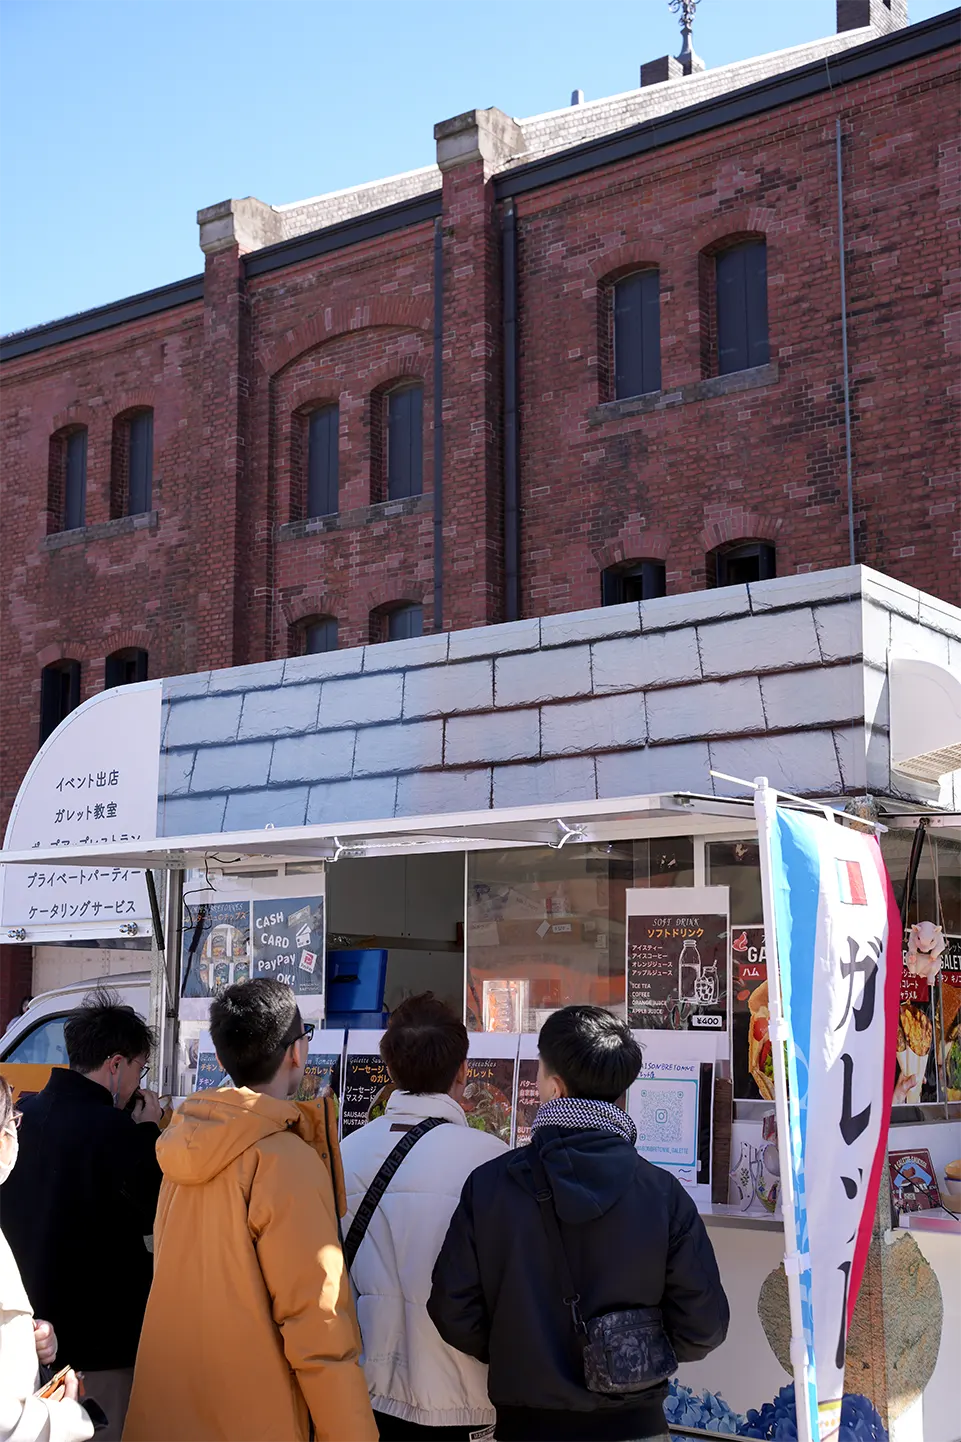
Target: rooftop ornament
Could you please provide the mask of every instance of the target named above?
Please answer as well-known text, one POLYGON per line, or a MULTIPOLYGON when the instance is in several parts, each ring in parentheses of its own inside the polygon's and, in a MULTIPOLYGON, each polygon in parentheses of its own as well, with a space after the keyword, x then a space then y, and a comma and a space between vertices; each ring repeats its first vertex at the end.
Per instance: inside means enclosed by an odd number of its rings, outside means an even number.
POLYGON ((673 12, 680 15, 680 24, 682 36, 682 47, 676 58, 686 76, 705 69, 705 64, 696 54, 693 48, 692 33, 695 11, 700 0, 669 0, 670 7, 673 12))

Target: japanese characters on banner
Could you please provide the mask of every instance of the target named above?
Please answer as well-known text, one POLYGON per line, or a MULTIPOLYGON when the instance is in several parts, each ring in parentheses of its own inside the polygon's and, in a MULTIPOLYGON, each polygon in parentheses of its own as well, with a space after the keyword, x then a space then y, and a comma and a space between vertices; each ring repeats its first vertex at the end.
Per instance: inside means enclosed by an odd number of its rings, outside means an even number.
POLYGON ((383 1032, 374 1030, 349 1030, 343 1072, 343 1088, 340 1113, 341 1136, 346 1137, 383 1112, 390 1094, 393 1089, 387 1069, 380 1055, 379 1047, 383 1032))
POLYGON ((728 891, 724 886, 662 890, 630 889, 626 892, 627 932, 626 952, 627 1020, 632 1029, 647 1031, 705 1031, 720 1037, 716 1055, 726 1055, 729 1023, 729 946, 728 891))
POLYGON ((759 797, 758 806, 762 845, 769 847, 771 898, 765 897, 767 931, 775 930, 783 1012, 787 1028, 787 1111, 790 1136, 781 1153, 791 1172, 794 1232, 798 1257, 797 1285, 807 1355, 806 1398, 816 1384, 815 1418, 820 1412, 821 1436, 831 1435, 839 1424, 847 1332, 863 1274, 885 1162, 902 973, 900 919, 876 839, 822 818, 775 808, 759 797))
POLYGON ((539 1108, 537 1035, 533 1033, 525 1033, 520 1036, 518 1055, 515 1112, 515 1146, 522 1146, 530 1143, 532 1124, 539 1108))
MULTIPOLYGON (((95 695, 71 713, 39 751, 21 784, 7 827, 4 844, 8 850, 108 845, 154 840, 156 828, 161 712, 161 681, 110 689, 95 695)), ((0 868, 0 924, 5 929, 24 929, 26 941, 119 936, 134 923, 138 935, 150 936, 152 928, 144 871, 125 866, 83 865, 73 861, 60 866, 18 864, 0 868)))

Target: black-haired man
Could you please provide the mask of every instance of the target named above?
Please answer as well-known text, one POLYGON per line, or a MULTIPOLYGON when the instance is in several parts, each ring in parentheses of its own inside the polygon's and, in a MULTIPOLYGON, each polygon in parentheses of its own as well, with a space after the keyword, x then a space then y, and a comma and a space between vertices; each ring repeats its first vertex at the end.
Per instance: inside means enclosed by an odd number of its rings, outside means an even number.
POLYGON ((22 1100, 19 1163, 3 1189, 3 1227, 35 1309, 52 1323, 59 1339, 59 1359, 84 1372, 87 1391, 107 1413, 110 1427, 100 1434, 107 1441, 120 1438, 152 1271, 151 1257, 143 1240, 152 1230, 161 1177, 155 1154, 162 1111, 156 1095, 139 1087, 155 1040, 147 1023, 112 993, 99 989, 70 1015, 63 1029, 70 1069, 55 1068, 42 1092, 22 1100))
POLYGON ((484 1367, 451 1349, 439 1337, 426 1311, 432 1269, 467 1176, 478 1166, 506 1152, 503 1141, 469 1126, 461 1103, 467 1079, 468 1036, 463 1022, 439 999, 428 993, 406 999, 392 1014, 380 1046, 394 1088, 383 1116, 345 1138, 343 1154, 348 1200, 348 1226, 352 1223, 373 1181, 402 1139, 430 1119, 438 1123, 415 1142, 372 1214, 351 1267, 364 1343, 364 1368, 381 1440, 426 1437, 469 1438, 493 1422, 484 1367))
POLYGON ((679 1362, 700 1359, 723 1341, 728 1326, 728 1308, 710 1242, 692 1201, 672 1176, 646 1162, 635 1150, 636 1131, 624 1109, 626 1092, 641 1068, 641 1051, 625 1024, 598 1007, 580 1006, 562 1009, 549 1018, 540 1032, 538 1082, 541 1103, 529 1145, 481 1167, 468 1178, 434 1271, 428 1311, 445 1342, 489 1364, 489 1393, 496 1412, 496 1437, 507 1442, 544 1438, 560 1442, 662 1438, 667 1432, 662 1407, 667 1384, 657 1381, 642 1391, 616 1396, 587 1389, 583 1350, 557 1258, 556 1237, 548 1228, 538 1194, 548 1195, 585 1321, 618 1311, 657 1306, 679 1362))
POLYGON ((157 1147, 164 1178, 155 1228, 155 1276, 146 1315, 125 1436, 126 1442, 258 1442, 268 1438, 305 1442, 309 1435, 332 1442, 370 1442, 376 1435, 359 1358, 360 1346, 348 1277, 338 1239, 335 1193, 336 1141, 324 1105, 293 1102, 304 1073, 312 1024, 303 1021, 292 989, 272 979, 262 978, 228 987, 211 1005, 210 1031, 217 1055, 235 1086, 195 1094, 182 1105, 157 1147))

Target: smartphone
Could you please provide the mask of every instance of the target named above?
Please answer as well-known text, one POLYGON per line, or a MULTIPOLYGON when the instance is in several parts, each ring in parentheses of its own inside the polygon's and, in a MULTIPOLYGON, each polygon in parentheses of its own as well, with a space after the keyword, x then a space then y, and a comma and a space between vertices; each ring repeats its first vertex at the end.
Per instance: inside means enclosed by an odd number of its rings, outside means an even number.
POLYGON ((73 1369, 68 1365, 59 1370, 36 1394, 38 1398, 49 1400, 62 1400, 65 1394, 65 1380, 68 1373, 73 1369))

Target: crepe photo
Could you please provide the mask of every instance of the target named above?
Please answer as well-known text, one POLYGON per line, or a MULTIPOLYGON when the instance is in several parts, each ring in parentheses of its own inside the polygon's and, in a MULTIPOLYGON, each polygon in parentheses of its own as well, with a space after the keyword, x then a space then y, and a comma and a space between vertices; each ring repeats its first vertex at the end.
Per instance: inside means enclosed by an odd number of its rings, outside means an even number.
POLYGON ((762 1099, 770 1101, 774 1099, 774 1080, 773 1055, 769 1031, 768 983, 764 980, 751 994, 748 1001, 750 1013, 749 1046, 749 1070, 762 1099))

